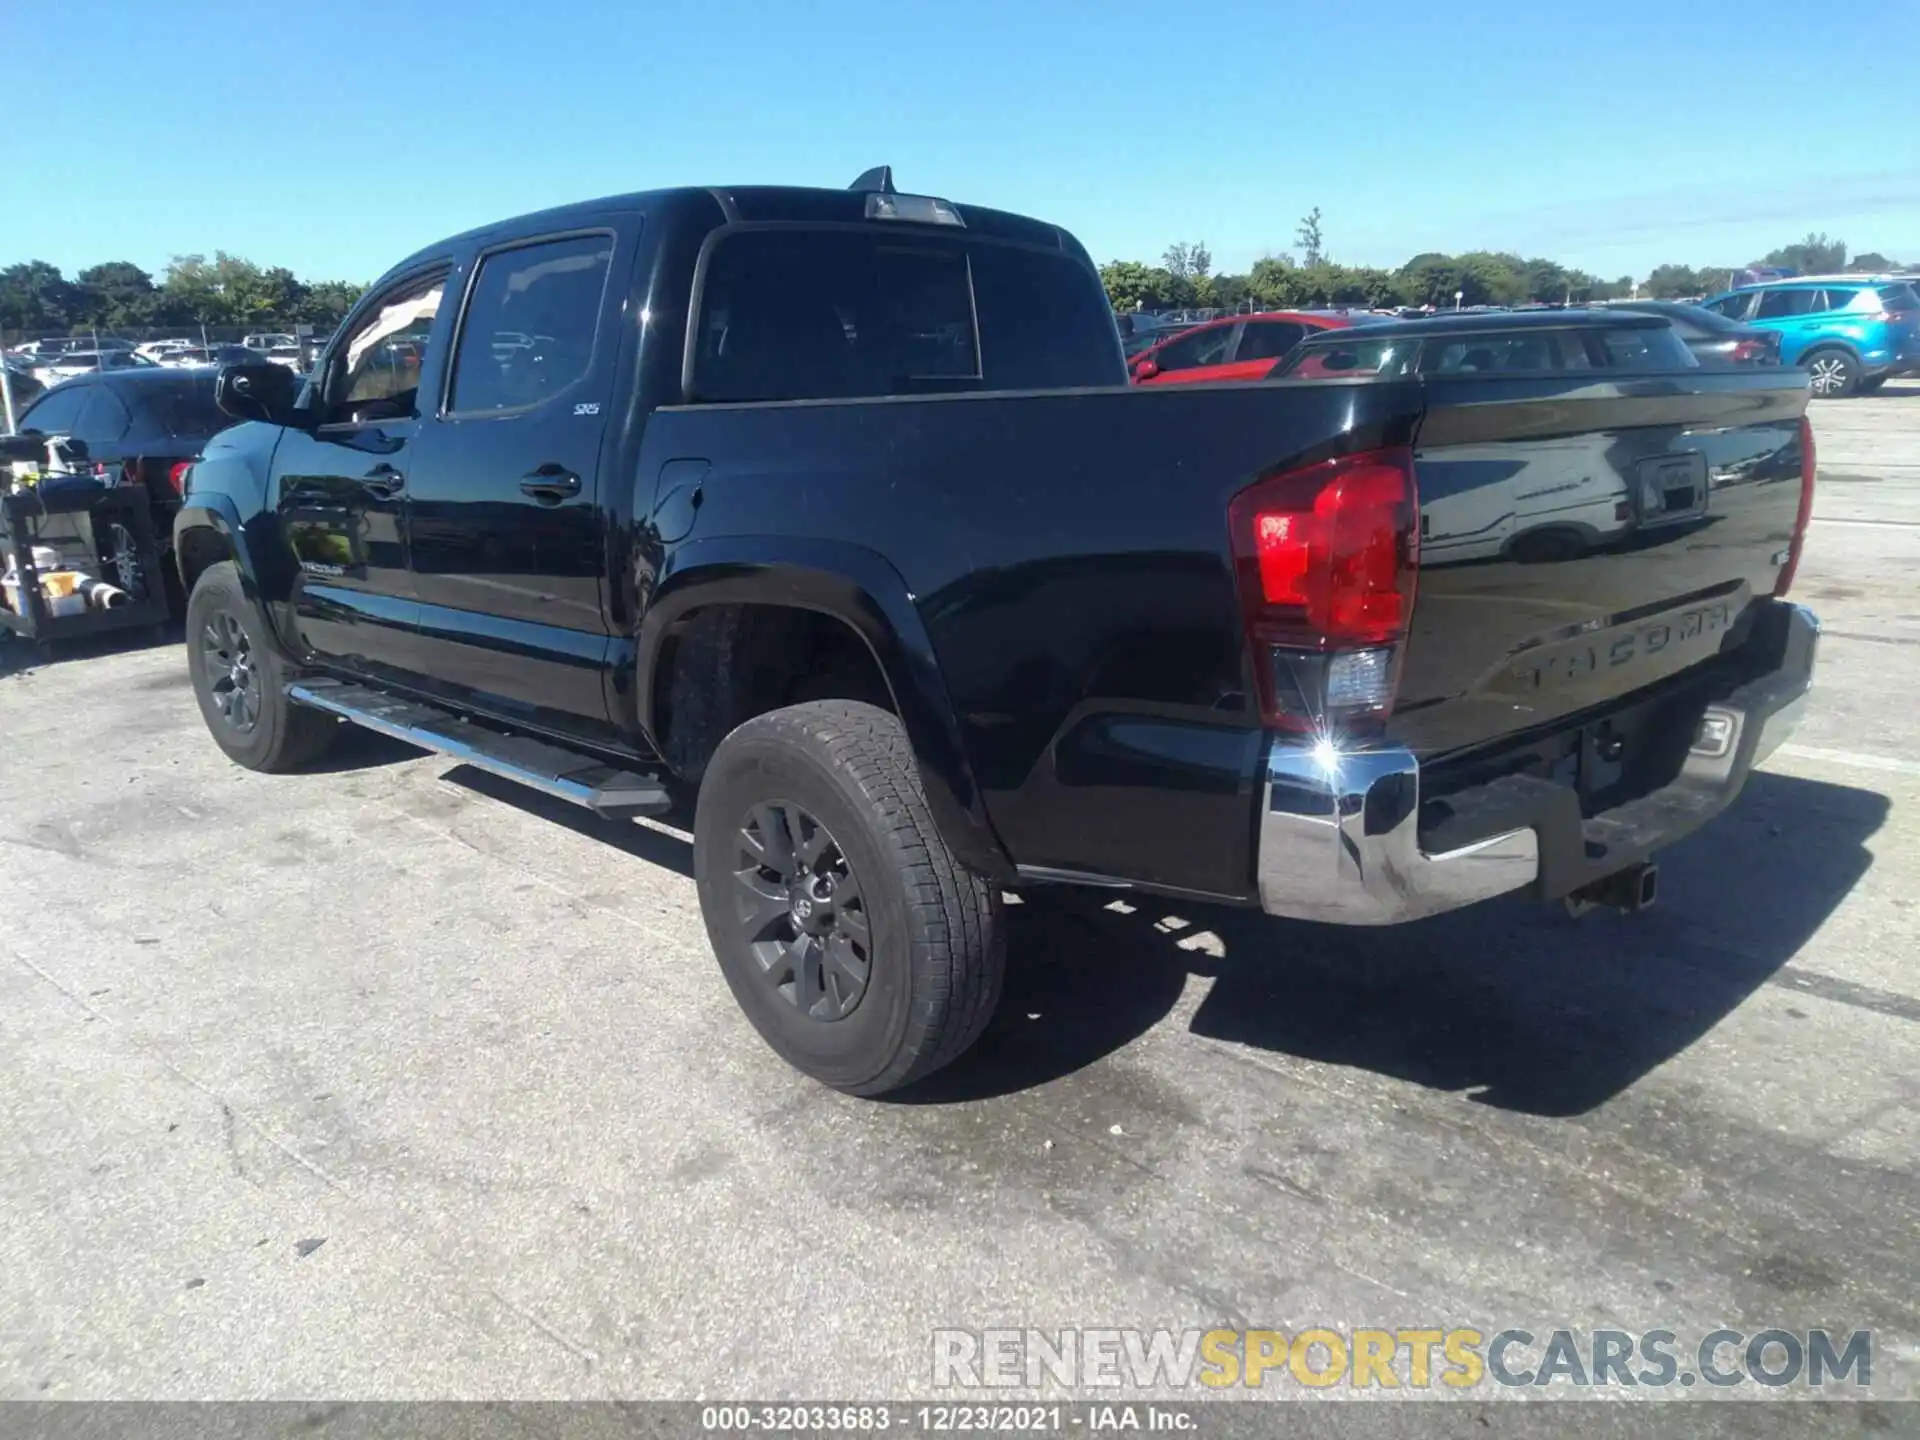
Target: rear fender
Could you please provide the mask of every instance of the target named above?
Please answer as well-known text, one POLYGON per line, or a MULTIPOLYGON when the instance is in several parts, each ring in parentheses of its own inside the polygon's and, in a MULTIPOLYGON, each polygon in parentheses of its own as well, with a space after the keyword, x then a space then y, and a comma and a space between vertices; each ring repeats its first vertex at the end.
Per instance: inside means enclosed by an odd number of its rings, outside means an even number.
POLYGON ((700 607, 727 604, 781 605, 830 615, 847 625, 863 639, 885 680, 916 757, 929 808, 949 848, 970 867, 995 878, 1011 881, 1013 869, 993 832, 963 748, 957 720, 925 628, 904 580, 880 555, 858 546, 825 540, 724 537, 677 546, 661 573, 638 634, 631 670, 614 675, 615 692, 630 687, 635 720, 651 742, 660 738, 664 697, 657 683, 666 640, 678 622, 700 607))

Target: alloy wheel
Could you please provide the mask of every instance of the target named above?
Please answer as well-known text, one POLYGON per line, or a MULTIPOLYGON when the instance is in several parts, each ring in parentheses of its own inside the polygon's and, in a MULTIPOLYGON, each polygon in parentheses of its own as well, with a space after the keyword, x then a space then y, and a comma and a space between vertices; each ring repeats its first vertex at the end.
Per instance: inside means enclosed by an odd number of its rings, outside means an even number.
POLYGON ((134 600, 145 600, 145 579, 137 547, 131 532, 122 522, 113 522, 109 532, 112 548, 109 562, 114 572, 118 586, 134 600))
POLYGON ((871 969, 871 928, 859 883, 842 848, 819 819, 792 801, 774 801, 752 806, 737 833, 738 856, 734 869, 737 923, 768 984, 804 1014, 825 1023, 844 1019, 857 1007, 867 990, 871 969))
POLYGON ((249 639, 238 618, 226 611, 216 611, 206 618, 198 641, 203 668, 208 680, 211 699, 224 724, 239 734, 250 733, 258 723, 261 714, 262 690, 249 639))
POLYGON ((1848 381, 1849 362, 1842 357, 1829 355, 1816 357, 1808 367, 1812 392, 1818 395, 1827 396, 1841 392, 1846 388, 1848 381))

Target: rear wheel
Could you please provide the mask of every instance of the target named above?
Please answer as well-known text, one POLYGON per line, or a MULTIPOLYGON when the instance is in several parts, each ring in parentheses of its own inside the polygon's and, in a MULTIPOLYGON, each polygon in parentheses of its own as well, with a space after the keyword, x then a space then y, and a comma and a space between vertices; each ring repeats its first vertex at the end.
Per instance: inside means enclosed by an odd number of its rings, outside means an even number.
POLYGON ((1802 364, 1809 374, 1812 394, 1824 398, 1843 398, 1856 393, 1860 386, 1862 377, 1859 364, 1849 353, 1834 348, 1814 352, 1803 359, 1802 364))
POLYGON ((727 983, 756 1030, 790 1064, 831 1087, 874 1096, 910 1083, 953 1061, 980 1035, 998 1000, 1005 959, 999 890, 964 867, 948 850, 930 816, 906 734, 893 714, 857 701, 825 700, 788 707, 748 720, 721 742, 704 772, 695 819, 695 873, 706 927, 727 983))
POLYGON ((204 720, 217 744, 232 760, 250 769, 268 772, 291 770, 320 756, 338 732, 339 722, 328 714, 295 704, 285 695, 286 667, 262 630, 257 611, 243 593, 237 567, 229 560, 210 566, 198 579, 186 606, 186 640, 189 675, 204 720))

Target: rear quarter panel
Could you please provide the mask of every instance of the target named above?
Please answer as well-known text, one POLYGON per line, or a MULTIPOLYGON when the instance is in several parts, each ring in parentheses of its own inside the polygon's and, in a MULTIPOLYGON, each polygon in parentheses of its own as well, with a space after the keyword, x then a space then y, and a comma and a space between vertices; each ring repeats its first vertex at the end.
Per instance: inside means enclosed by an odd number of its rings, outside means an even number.
POLYGON ((1101 873, 1238 899, 1250 890, 1254 774, 1261 730, 1252 706, 1225 520, 1230 495, 1265 473, 1348 448, 1407 441, 1419 406, 1416 387, 1283 385, 1150 387, 856 402, 694 407, 658 411, 647 429, 642 482, 669 463, 696 458, 709 464, 693 531, 663 550, 662 574, 673 572, 677 550, 731 535, 810 537, 873 551, 899 573, 925 626, 974 781, 1001 842, 1016 863, 1101 873))

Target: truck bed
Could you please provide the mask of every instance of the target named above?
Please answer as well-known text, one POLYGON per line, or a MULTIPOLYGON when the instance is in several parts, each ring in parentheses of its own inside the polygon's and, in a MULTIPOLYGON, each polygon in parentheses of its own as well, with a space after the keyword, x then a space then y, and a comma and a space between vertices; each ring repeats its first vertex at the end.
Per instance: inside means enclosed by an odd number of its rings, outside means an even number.
POLYGON ((641 484, 681 456, 708 462, 696 539, 770 535, 868 551, 896 571, 924 623, 974 778, 1001 843, 1023 868, 1115 877, 1242 901, 1253 894, 1252 816, 1264 731, 1253 690, 1226 519, 1229 499, 1258 478, 1349 451, 1413 443, 1426 543, 1391 739, 1423 755, 1456 755, 1617 703, 1742 641, 1751 604, 1769 594, 1791 537, 1799 496, 1799 420, 1807 396, 1797 371, 1693 372, 1604 384, 1582 377, 1155 387, 678 407, 658 411, 645 434, 641 484), (1523 522, 1578 490, 1585 508, 1554 533, 1523 522), (1494 524, 1507 527, 1497 544, 1448 551, 1440 539, 1494 524))

